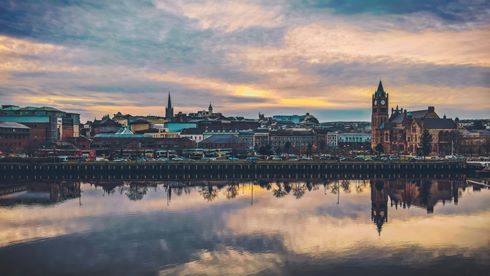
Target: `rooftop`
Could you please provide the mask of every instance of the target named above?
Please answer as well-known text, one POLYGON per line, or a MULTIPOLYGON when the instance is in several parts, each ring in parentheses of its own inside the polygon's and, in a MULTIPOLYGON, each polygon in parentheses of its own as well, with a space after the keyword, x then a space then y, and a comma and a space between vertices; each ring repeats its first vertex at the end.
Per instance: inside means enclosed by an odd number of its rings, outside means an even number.
POLYGON ((8 122, 25 123, 49 123, 49 121, 50 121, 48 116, 0 116, 0 121, 8 122))
POLYGON ((426 118, 424 119, 423 120, 423 124, 425 128, 432 129, 456 129, 456 123, 451 119, 431 118, 426 118))
POLYGON ((7 128, 24 129, 30 129, 30 128, 22 124, 21 124, 14 122, 0 122, 0 128, 7 128))
POLYGON ((229 144, 236 143, 240 143, 240 142, 239 138, 235 135, 230 134, 228 135, 213 135, 209 137, 201 142, 202 143, 206 144, 207 143, 217 143, 222 144, 226 143, 229 144))
POLYGON ((199 128, 186 128, 182 130, 180 134, 187 135, 196 135, 203 134, 203 130, 199 128))
POLYGON ((45 111, 62 112, 64 112, 60 110, 52 107, 44 107, 46 106, 40 107, 33 107, 31 106, 21 107, 13 105, 2 105, 0 108, 0 110, 6 110, 6 111, 10 110, 15 111, 15 110, 24 111, 45 111))

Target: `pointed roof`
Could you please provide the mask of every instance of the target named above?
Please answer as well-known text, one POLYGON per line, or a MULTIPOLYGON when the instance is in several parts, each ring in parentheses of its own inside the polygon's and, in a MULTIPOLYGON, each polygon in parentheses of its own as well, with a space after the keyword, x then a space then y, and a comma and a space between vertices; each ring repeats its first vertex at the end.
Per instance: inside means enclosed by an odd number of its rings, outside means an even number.
POLYGON ((210 101, 209 108, 212 108, 212 103, 210 101))
POLYGON ((133 135, 134 133, 127 128, 125 127, 124 127, 120 129, 114 134, 119 135, 133 135))
POLYGON ((168 95, 168 99, 167 108, 171 108, 172 107, 171 100, 171 95, 169 91, 168 95))
POLYGON ((378 87, 375 93, 375 96, 380 97, 382 97, 386 96, 386 92, 384 90, 382 83, 382 82, 380 79, 378 87))

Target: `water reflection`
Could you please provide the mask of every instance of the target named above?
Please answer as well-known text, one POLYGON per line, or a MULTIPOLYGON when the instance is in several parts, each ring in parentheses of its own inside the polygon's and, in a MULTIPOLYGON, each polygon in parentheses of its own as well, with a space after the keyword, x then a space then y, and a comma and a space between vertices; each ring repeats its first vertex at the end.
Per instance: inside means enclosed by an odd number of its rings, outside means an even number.
POLYGON ((49 274, 219 274, 323 274, 328 273, 345 274, 374 272, 374 268, 383 268, 379 274, 396 274, 409 275, 431 269, 446 274, 468 273, 473 274, 489 268, 490 234, 490 191, 486 185, 470 185, 464 176, 448 179, 374 179, 306 180, 210 181, 118 181, 96 180, 88 182, 20 183, 3 183, 0 187, 0 275, 35 274, 39 271, 49 274), (27 262, 22 260, 28 255, 37 257, 27 262))

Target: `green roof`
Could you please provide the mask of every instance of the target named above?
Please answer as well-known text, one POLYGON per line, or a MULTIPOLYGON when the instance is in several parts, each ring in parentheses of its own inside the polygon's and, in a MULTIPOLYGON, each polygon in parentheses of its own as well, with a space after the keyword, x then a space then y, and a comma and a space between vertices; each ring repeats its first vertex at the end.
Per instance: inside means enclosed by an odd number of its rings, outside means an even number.
POLYGON ((5 106, 0 107, 0 110, 9 111, 14 111, 18 110, 23 111, 43 111, 60 112, 64 112, 52 107, 34 107, 32 106, 22 107, 11 105, 7 105, 5 106))
POLYGON ((0 116, 0 121, 7 122, 26 123, 49 123, 49 117, 47 116, 0 116))

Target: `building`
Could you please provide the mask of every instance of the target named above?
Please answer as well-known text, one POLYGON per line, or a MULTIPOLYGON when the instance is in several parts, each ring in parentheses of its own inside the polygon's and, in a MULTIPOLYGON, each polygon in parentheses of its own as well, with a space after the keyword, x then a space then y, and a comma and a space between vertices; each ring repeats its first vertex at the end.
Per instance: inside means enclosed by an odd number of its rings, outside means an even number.
POLYGON ((218 120, 220 121, 214 120, 203 120, 198 122, 197 123, 197 127, 202 129, 206 132, 211 133, 223 133, 221 132, 230 133, 234 133, 236 134, 241 131, 253 131, 257 129, 260 125, 257 121, 238 121, 218 120))
POLYGON ((425 129, 432 135, 431 150, 431 154, 437 155, 450 154, 455 140, 457 129, 457 124, 451 119, 445 117, 441 118, 435 111, 435 107, 431 106, 424 110, 408 111, 397 107, 391 109, 391 116, 389 113, 389 95, 385 92, 381 80, 377 88, 372 97, 371 148, 375 150, 381 147, 384 153, 391 154, 417 154, 420 144, 420 138, 425 129))
POLYGON ((490 155, 490 130, 471 130, 462 129, 461 132, 461 143, 457 145, 457 152, 462 154, 469 155, 490 155))
POLYGON ((186 149, 195 149, 197 144, 196 143, 196 142, 184 137, 179 137, 177 138, 153 139, 149 141, 150 143, 147 147, 155 149, 174 150, 178 152, 179 152, 186 149))
POLYGON ((376 180, 371 182, 370 186, 371 190, 371 201, 372 205, 371 212, 371 218, 372 222, 376 225, 378 234, 380 235, 382 230, 383 225, 388 222, 388 209, 387 205, 388 201, 388 194, 384 187, 384 183, 383 180, 376 180))
POLYGON ((372 136, 371 143, 371 148, 375 149, 377 145, 382 143, 381 136, 381 132, 380 128, 388 121, 389 114, 388 113, 388 103, 389 97, 388 93, 385 93, 383 86, 381 81, 380 81, 377 89, 372 97, 372 117, 371 122, 372 126, 371 135, 372 136))
POLYGON ((241 142, 242 143, 246 145, 246 146, 249 150, 253 150, 254 149, 256 145, 255 140, 255 135, 254 131, 250 131, 241 131, 238 133, 238 137, 241 142))
POLYGON ((91 137, 93 137, 99 134, 110 133, 115 133, 119 131, 121 129, 122 125, 112 120, 107 116, 107 117, 102 118, 101 120, 97 120, 95 119, 91 124, 91 129, 90 134, 91 132, 91 137))
POLYGON ((336 148, 338 145, 338 133, 328 133, 326 136, 326 143, 328 147, 331 147, 336 148))
POLYGON ((254 131, 254 145, 255 149, 268 145, 270 142, 269 130, 267 129, 259 128, 254 131))
POLYGON ((129 124, 131 131, 135 133, 138 132, 144 132, 150 129, 151 125, 151 123, 147 120, 143 118, 136 118, 132 120, 130 120, 129 124))
POLYGON ((125 114, 125 115, 120 112, 116 113, 118 114, 114 114, 112 120, 121 125, 121 126, 128 127, 129 125, 129 121, 132 117, 133 116, 129 114, 125 114))
POLYGON ((169 91, 168 97, 168 101, 167 106, 165 110, 165 117, 167 120, 171 120, 174 116, 174 110, 172 105, 170 92, 169 91))
MULTIPOLYGON (((420 145, 420 138, 425 128, 428 131, 432 137, 431 147, 431 151, 436 154, 447 155, 452 153, 454 148, 454 142, 460 142, 456 140, 456 136, 460 136, 457 130, 457 125, 453 120, 445 118, 424 118, 422 119, 415 119, 411 120, 411 125, 406 130, 406 152, 413 154, 417 154, 417 150, 420 145)), ((402 144, 401 139, 395 143, 398 144, 402 144)), ((401 151, 403 147, 399 146, 398 150, 401 151)))
POLYGON ((180 137, 185 138, 187 138, 198 143, 204 140, 204 137, 203 130, 198 128, 185 128, 187 129, 183 129, 180 133, 180 137))
POLYGON ((201 142, 199 143, 199 147, 206 149, 228 149, 245 150, 247 146, 239 139, 237 135, 233 135, 227 134, 229 135, 213 135, 205 139, 201 142))
POLYGON ((196 128, 197 126, 198 125, 194 122, 168 122, 164 124, 164 126, 167 130, 169 132, 180 132, 184 129, 189 128, 196 128))
POLYGON ((14 122, 22 124, 30 128, 31 130, 31 142, 38 145, 44 145, 56 143, 61 141, 65 138, 78 137, 80 133, 80 121, 79 114, 64 112, 52 107, 21 107, 13 105, 2 105, 0 109, 0 121, 7 122, 14 122))
POLYGON ((291 126, 295 125, 308 126, 312 127, 313 126, 318 126, 319 122, 317 118, 316 118, 312 115, 308 113, 304 114, 306 115, 274 115, 272 116, 272 120, 280 124, 291 125, 291 126))
POLYGON ((30 142, 31 138, 30 128, 25 125, 13 122, 0 122, 0 150, 5 153, 11 153, 24 152, 28 146, 30 142))
POLYGON ((304 129, 292 129, 271 131, 269 135, 270 135, 270 143, 273 149, 283 149, 287 152, 296 152, 300 153, 306 151, 308 147, 313 147, 316 143, 316 135, 314 131, 310 129, 304 129))
POLYGON ((337 142, 338 146, 346 146, 352 149, 362 150, 371 148, 370 147, 371 141, 371 135, 367 133, 341 133, 337 134, 337 142))

